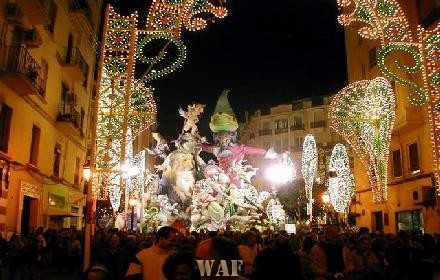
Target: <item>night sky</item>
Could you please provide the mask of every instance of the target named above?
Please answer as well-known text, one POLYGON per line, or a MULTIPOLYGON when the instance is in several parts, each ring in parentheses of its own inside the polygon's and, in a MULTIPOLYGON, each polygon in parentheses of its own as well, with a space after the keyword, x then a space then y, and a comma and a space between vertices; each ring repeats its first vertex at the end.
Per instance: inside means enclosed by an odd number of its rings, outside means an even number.
MULTIPOLYGON (((218 96, 224 88, 230 89, 230 102, 239 120, 243 120, 245 110, 254 110, 292 101, 300 98, 335 93, 347 84, 346 62, 343 29, 337 22, 338 9, 335 0, 228 0, 225 5, 229 11, 229 16, 208 25, 207 30, 196 32, 183 31, 182 40, 187 47, 187 60, 178 70, 153 82, 158 110, 158 129, 168 140, 175 139, 180 131, 183 122, 177 112, 179 107, 185 108, 193 102, 207 104, 199 125, 202 136, 209 136, 208 124, 218 96)), ((114 5, 117 12, 127 14, 137 10, 141 14, 147 13, 151 0, 108 0, 114 5)))

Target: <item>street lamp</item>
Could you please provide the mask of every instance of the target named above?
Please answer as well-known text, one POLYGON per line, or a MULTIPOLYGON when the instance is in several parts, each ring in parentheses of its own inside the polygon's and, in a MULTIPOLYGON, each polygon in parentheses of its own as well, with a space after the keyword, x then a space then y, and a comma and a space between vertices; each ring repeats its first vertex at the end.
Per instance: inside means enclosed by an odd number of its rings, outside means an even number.
POLYGON ((89 158, 86 162, 83 165, 84 190, 83 193, 87 194, 86 195, 86 206, 85 211, 86 209, 85 239, 83 267, 84 270, 88 268, 90 264, 91 237, 93 234, 93 226, 95 222, 95 203, 94 198, 92 192, 91 185, 89 181, 92 176, 92 172, 91 165, 89 158))
MULTIPOLYGON (((325 222, 327 225, 329 218, 329 213, 328 209, 330 202, 330 195, 326 192, 327 193, 322 194, 321 198, 323 203, 325 218, 325 222)), ((331 220, 330 221, 331 223, 331 220)))
POLYGON ((91 176, 91 167, 90 162, 88 159, 87 162, 83 164, 83 177, 86 183, 87 182, 88 182, 91 176))
POLYGON ((131 214, 131 228, 133 231, 134 215, 134 209, 135 207, 138 203, 137 199, 133 198, 132 197, 129 201, 129 205, 130 205, 132 209, 131 214))

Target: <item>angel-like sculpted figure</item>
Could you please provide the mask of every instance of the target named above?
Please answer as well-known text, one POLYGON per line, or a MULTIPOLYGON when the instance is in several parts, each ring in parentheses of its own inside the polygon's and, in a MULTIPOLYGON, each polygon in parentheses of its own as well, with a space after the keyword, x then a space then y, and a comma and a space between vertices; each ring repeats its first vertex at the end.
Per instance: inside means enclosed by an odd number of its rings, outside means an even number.
POLYGON ((147 152, 152 155, 158 156, 164 159, 167 155, 166 152, 169 151, 169 147, 166 140, 158 133, 154 132, 153 131, 152 136, 156 141, 156 146, 152 149, 147 149, 147 152))
POLYGON ((184 124, 182 131, 182 134, 186 132, 190 132, 192 134, 196 134, 198 131, 197 124, 199 121, 199 116, 204 110, 205 105, 197 103, 193 103, 192 105, 188 105, 188 109, 189 110, 185 111, 181 108, 179 108, 179 115, 183 117, 185 119, 184 124))

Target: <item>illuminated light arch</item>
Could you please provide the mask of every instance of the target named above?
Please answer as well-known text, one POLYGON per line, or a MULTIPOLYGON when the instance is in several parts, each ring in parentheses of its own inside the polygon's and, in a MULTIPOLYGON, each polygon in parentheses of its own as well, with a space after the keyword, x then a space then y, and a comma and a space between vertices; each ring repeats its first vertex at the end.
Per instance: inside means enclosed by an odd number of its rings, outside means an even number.
POLYGON ((311 222, 313 215, 312 211, 313 199, 313 185, 316 172, 317 168, 317 149, 315 140, 313 135, 309 134, 305 137, 303 145, 302 164, 302 174, 304 179, 305 185, 305 192, 307 200, 307 213, 309 216, 311 222))
POLYGON ((329 168, 328 190, 330 197, 330 202, 333 206, 336 211, 343 214, 348 207, 354 192, 354 179, 351 173, 350 169, 349 158, 345 146, 339 143, 334 146, 330 159, 329 168))
POLYGON ((387 167, 389 155, 389 149, 391 138, 391 134, 395 119, 395 109, 396 105, 393 90, 391 84, 385 79, 380 77, 372 80, 359 81, 351 84, 342 90, 335 96, 330 105, 329 118, 331 122, 331 127, 337 131, 353 148, 366 168, 373 193, 373 202, 381 202, 387 200, 387 167))
POLYGON ((408 97, 413 105, 419 106, 426 105, 428 109, 431 128, 431 139, 433 150, 433 156, 435 183, 438 191, 440 186, 440 64, 440 24, 436 24, 432 29, 426 29, 420 26, 417 27, 416 39, 411 31, 405 14, 396 0, 337 0, 338 5, 342 8, 343 12, 338 19, 343 26, 351 26, 357 29, 360 36, 366 38, 380 40, 381 48, 378 52, 378 66, 382 74, 387 78, 411 90, 408 97), (400 53, 412 58, 399 61, 394 59, 395 55, 400 53))

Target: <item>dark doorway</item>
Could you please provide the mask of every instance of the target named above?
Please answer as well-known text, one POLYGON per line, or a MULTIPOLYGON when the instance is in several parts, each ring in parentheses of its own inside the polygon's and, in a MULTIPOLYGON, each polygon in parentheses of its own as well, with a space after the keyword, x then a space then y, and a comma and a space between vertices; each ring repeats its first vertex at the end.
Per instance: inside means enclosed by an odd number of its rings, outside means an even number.
POLYGON ((377 230, 382 231, 383 229, 383 218, 382 211, 377 211, 379 212, 372 212, 373 218, 373 222, 374 230, 377 230))
POLYGON ((30 222, 30 217, 31 207, 31 203, 33 198, 28 196, 24 196, 23 201, 22 215, 21 222, 21 236, 24 237, 28 236, 30 227, 29 228, 30 222))

